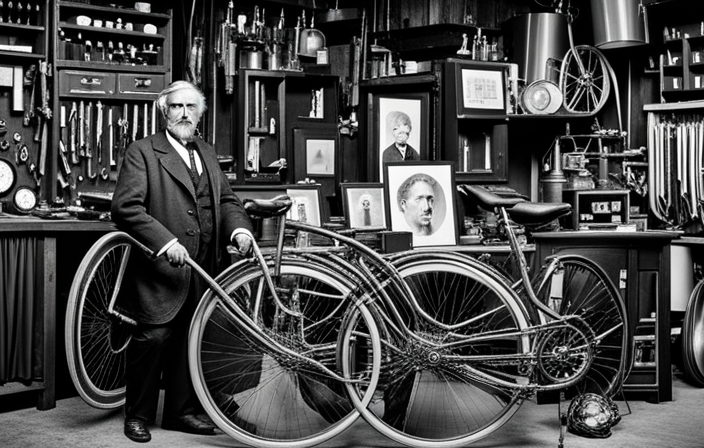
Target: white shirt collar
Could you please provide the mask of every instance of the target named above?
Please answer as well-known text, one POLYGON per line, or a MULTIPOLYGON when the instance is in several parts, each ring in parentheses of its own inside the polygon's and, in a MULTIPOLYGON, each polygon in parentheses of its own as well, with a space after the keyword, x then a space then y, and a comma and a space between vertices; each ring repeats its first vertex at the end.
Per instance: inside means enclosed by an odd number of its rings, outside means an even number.
MULTIPOLYGON (((184 145, 180 141, 175 138, 168 132, 166 132, 167 139, 176 150, 181 157, 189 168, 191 168, 190 157, 188 151, 184 145)), ((196 163, 196 167, 199 174, 202 174, 203 170, 201 160, 197 151, 194 151, 194 155, 196 163)))

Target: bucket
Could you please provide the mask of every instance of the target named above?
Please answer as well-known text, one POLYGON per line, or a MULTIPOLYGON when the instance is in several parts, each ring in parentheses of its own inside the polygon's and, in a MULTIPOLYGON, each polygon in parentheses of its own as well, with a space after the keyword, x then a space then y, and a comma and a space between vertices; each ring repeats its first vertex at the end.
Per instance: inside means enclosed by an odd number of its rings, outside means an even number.
POLYGON ((514 62, 519 66, 519 78, 525 80, 525 86, 537 80, 547 80, 551 77, 546 68, 550 59, 561 61, 569 48, 569 42, 566 17, 562 14, 552 13, 532 13, 517 16, 512 19, 514 62))
POLYGON ((644 16, 640 10, 640 0, 591 0, 591 6, 594 40, 595 47, 602 49, 629 47, 646 44, 644 16))

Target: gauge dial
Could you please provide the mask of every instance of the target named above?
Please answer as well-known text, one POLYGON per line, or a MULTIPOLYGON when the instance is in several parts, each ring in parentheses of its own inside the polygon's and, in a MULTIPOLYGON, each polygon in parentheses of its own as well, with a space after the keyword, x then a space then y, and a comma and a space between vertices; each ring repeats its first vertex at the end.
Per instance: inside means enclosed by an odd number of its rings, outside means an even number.
POLYGON ((37 197, 34 191, 27 187, 19 187, 15 192, 13 199, 13 203, 14 207, 18 212, 23 213, 28 213, 36 207, 37 203, 37 197))
POLYGON ((16 180, 16 172, 10 161, 4 159, 0 159, 0 194, 4 194, 13 188, 16 180))

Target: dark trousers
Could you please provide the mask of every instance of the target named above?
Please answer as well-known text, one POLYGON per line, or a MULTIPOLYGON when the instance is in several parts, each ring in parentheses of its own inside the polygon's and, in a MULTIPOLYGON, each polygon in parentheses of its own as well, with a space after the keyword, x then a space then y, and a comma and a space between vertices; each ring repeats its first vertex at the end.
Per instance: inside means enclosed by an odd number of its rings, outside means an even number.
POLYGON ((160 390, 164 388, 164 404, 162 421, 171 421, 179 416, 201 412, 202 409, 192 386, 188 363, 188 332, 195 305, 200 297, 201 283, 196 273, 191 279, 191 285, 187 301, 172 320, 162 325, 149 325, 139 324, 134 331, 126 353, 126 394, 125 417, 139 419, 148 423, 154 423, 156 419, 160 390))

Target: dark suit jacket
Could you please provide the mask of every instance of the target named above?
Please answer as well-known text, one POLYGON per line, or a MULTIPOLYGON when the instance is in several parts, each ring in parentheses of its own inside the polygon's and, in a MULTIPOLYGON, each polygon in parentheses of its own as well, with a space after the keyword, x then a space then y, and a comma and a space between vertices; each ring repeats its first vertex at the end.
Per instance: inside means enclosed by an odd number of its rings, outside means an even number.
MULTIPOLYGON (((132 143, 126 151, 113 197, 111 215, 118 228, 126 232, 156 253, 176 237, 194 259, 198 253, 200 241, 195 190, 184 161, 168 141, 164 130, 156 134, 132 143)), ((134 254, 130 259, 128 277, 122 282, 131 312, 138 321, 151 324, 159 324, 167 322, 175 315, 183 304, 188 294, 191 268, 187 267, 172 267, 163 256, 155 260, 134 254)), ((201 140, 196 141, 208 177, 213 201, 213 226, 212 243, 217 247, 208 263, 211 268, 219 267, 231 234, 237 227, 252 230, 252 225, 241 203, 232 191, 226 177, 219 166, 214 148, 201 140)))

